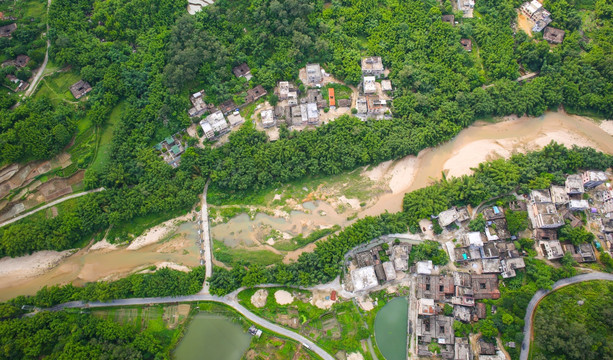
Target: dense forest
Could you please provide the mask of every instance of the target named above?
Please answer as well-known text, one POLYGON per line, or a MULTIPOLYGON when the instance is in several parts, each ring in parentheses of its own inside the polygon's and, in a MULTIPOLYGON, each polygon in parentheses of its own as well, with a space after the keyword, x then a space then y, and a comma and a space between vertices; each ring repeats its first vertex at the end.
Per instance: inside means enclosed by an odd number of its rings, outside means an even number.
POLYGON ((559 290, 549 295, 540 303, 535 315, 534 328, 533 359, 538 360, 552 359, 569 360, 584 360, 609 359, 613 357, 613 284, 609 282, 594 281, 570 286, 559 290))
POLYGON ((107 359, 164 359, 168 357, 166 348, 170 345, 171 339, 164 335, 162 331, 151 329, 140 331, 136 325, 130 324, 122 325, 112 320, 99 318, 90 314, 59 312, 43 312, 33 316, 15 319, 0 321, 0 359, 107 359))
MULTIPOLYGON (((25 220, 0 229, 0 256, 17 256, 41 249, 66 249, 94 233, 140 216, 171 212, 192 207, 209 176, 216 199, 277 185, 307 176, 333 174, 359 166, 408 155, 447 140, 480 117, 514 114, 539 115, 562 104, 571 109, 612 116, 611 39, 611 1, 581 2, 549 1, 557 25, 568 32, 563 44, 550 48, 538 33, 534 38, 514 29, 517 2, 479 1, 474 19, 460 19, 456 27, 441 21, 441 15, 451 9, 428 1, 342 1, 324 5, 323 1, 219 1, 194 16, 185 15, 185 2, 132 0, 56 0, 50 5, 49 20, 50 58, 58 64, 69 65, 94 87, 87 102, 80 102, 75 113, 66 113, 61 106, 25 99, 17 109, 2 108, 0 142, 4 162, 49 157, 65 145, 76 121, 84 118, 101 127, 121 99, 123 109, 112 139, 110 160, 103 169, 87 169, 84 182, 85 188, 106 187, 108 191, 80 199, 76 208, 55 218, 34 223, 25 220), (283 132, 281 140, 270 142, 248 122, 223 147, 188 148, 178 169, 172 169, 156 155, 151 146, 167 135, 192 124, 186 113, 189 91, 204 88, 207 102, 218 104, 246 87, 261 84, 270 90, 278 80, 296 80, 298 69, 307 62, 319 62, 336 77, 352 85, 360 81, 359 59, 366 55, 381 55, 396 89, 393 105, 394 120, 362 122, 347 116, 311 131, 283 132), (38 119, 40 108, 50 105, 44 125, 25 137, 17 136, 20 130, 38 119), (247 61, 254 76, 248 84, 232 75, 232 67, 247 61), (523 71, 540 71, 540 76, 527 84, 513 81, 523 71), (461 37, 471 38, 479 50, 468 54, 458 42, 461 37)), ((501 190, 490 181, 485 182, 482 189, 470 187, 471 197, 482 197, 501 190)), ((485 173, 500 171, 494 163, 485 173)))

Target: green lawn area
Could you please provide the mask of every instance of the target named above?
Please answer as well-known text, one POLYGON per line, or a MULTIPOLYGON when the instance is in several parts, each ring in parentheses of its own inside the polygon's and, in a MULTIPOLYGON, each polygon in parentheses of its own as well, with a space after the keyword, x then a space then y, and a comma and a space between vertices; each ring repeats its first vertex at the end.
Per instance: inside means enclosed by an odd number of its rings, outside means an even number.
POLYGON ((163 222, 185 214, 187 213, 187 210, 182 210, 178 211, 171 211, 159 214, 152 214, 145 216, 137 217, 130 220, 122 222, 113 226, 107 235, 108 242, 119 242, 130 241, 143 233, 148 229, 157 225, 163 222))
POLYGON ((328 100, 328 88, 334 88, 335 93, 334 94, 336 99, 338 100, 345 99, 349 99, 351 98, 352 90, 347 86, 341 84, 335 83, 329 83, 321 90, 323 98, 327 100, 328 100))
POLYGON ((257 264, 265 266, 278 263, 282 261, 283 255, 274 253, 267 250, 250 250, 235 248, 231 248, 227 246, 221 241, 213 239, 213 251, 215 259, 216 259, 227 264, 231 264, 240 260, 253 264, 257 264))
POLYGON ((107 122, 103 126, 101 134, 98 143, 98 148, 91 166, 91 168, 97 171, 101 171, 108 162, 110 158, 111 139, 116 125, 119 121, 125 105, 122 101, 116 106, 114 107, 107 122))
POLYGON ((35 0, 26 2, 23 6, 24 10, 24 17, 31 18, 29 17, 40 18, 46 14, 47 1, 43 0, 35 0))
MULTIPOLYGON (((370 324, 368 329, 363 323, 371 323, 368 318, 375 316, 376 310, 365 313, 352 301, 344 301, 335 303, 330 309, 321 309, 311 304, 308 300, 312 297, 312 293, 308 291, 288 288, 267 288, 268 293, 265 306, 257 309, 251 302, 251 298, 258 289, 253 288, 242 291, 237 295, 240 303, 251 311, 266 319, 274 322, 311 339, 331 354, 336 354, 343 351, 347 353, 361 352, 365 359, 372 359, 369 351, 363 351, 360 340, 374 335, 374 326, 370 324), (287 305, 280 305, 276 302, 274 293, 279 290, 286 290, 294 295, 294 301, 287 305), (282 323, 288 319, 298 319, 298 328, 294 328, 282 323)), ((373 347, 376 345, 373 339, 373 347)), ((384 300, 379 302, 384 304, 384 300)))
POLYGON ((81 79, 80 75, 74 71, 70 71, 68 72, 63 72, 54 74, 46 77, 41 80, 39 87, 35 95, 36 98, 45 97, 49 97, 53 102, 64 101, 75 102, 76 100, 70 92, 69 87, 81 79))

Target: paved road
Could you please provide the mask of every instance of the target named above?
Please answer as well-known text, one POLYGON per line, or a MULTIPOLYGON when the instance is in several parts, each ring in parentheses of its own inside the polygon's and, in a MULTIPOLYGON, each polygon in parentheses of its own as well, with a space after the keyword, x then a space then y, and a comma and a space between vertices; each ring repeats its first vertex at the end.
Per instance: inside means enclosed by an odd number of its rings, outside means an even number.
POLYGON ((212 261, 212 251, 210 235, 210 227, 208 213, 208 205, 206 200, 209 182, 208 180, 203 191, 202 199, 201 214, 200 218, 201 224, 201 247, 204 251, 205 269, 205 281, 201 293, 209 293, 209 285, 208 280, 212 275, 213 264, 212 261))
POLYGON ((303 336, 272 323, 256 315, 238 303, 236 299, 238 290, 224 297, 205 294, 200 294, 176 297, 140 298, 114 300, 107 302, 92 302, 88 303, 80 301, 71 302, 58 305, 47 310, 56 311, 71 308, 90 308, 141 305, 158 304, 197 301, 209 301, 221 303, 230 306, 250 321, 264 328, 307 345, 309 349, 325 360, 335 360, 333 357, 313 342, 303 336))
POLYGON ((7 225, 22 219, 35 213, 48 208, 54 206, 63 202, 71 199, 80 197, 92 193, 99 192, 107 190, 103 187, 95 189, 79 193, 75 193, 61 198, 53 201, 47 204, 36 209, 16 217, 5 221, 0 223, 0 227, 7 225))
POLYGON ((599 280, 604 280, 613 281, 613 274, 594 272, 595 273, 582 274, 570 278, 559 280, 553 285, 552 290, 539 290, 533 297, 528 305, 527 311, 525 316, 524 337, 521 350, 520 360, 527 360, 528 358, 533 328, 533 322, 534 312, 541 300, 548 294, 565 286, 586 281, 599 280))
MULTIPOLYGON (((47 38, 47 44, 45 56, 44 61, 42 65, 39 69, 35 77, 25 93, 26 98, 27 97, 31 96, 36 89, 42 75, 46 68, 48 61, 48 55, 49 51, 50 43, 49 39, 47 38)), ((47 15, 47 23, 46 25, 47 29, 46 36, 48 37, 49 33, 48 15, 52 0, 48 0, 47 15)))

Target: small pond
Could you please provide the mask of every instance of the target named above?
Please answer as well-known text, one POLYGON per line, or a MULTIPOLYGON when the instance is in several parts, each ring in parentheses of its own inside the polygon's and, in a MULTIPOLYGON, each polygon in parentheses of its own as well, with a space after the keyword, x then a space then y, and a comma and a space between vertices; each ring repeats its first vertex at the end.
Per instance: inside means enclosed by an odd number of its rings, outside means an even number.
POLYGON ((228 318, 218 315, 201 312, 194 316, 187 328, 185 334, 173 354, 173 358, 177 360, 240 360, 250 344, 251 340, 251 336, 245 332, 238 324, 234 323, 228 318))
POLYGON ((375 338, 378 348, 384 356, 386 360, 406 360, 407 356, 406 350, 407 348, 407 331, 408 309, 408 300, 404 297, 400 297, 394 299, 388 303, 377 313, 375 321, 375 338))

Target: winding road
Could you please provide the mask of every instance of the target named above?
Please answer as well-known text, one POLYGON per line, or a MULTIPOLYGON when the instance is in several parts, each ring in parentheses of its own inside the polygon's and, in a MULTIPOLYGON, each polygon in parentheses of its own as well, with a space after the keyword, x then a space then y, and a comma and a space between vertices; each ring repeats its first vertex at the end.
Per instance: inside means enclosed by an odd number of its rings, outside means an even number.
POLYGON ((300 342, 304 345, 307 345, 308 349, 314 352, 324 360, 336 360, 332 356, 313 342, 305 337, 301 335, 270 322, 256 315, 237 302, 236 295, 243 289, 241 288, 223 297, 212 295, 202 294, 174 297, 140 298, 124 299, 114 300, 107 302, 88 302, 78 301, 61 304, 46 310, 53 311, 74 308, 88 308, 111 307, 173 303, 182 302, 207 301, 221 303, 231 307, 247 319, 252 322, 262 327, 286 337, 300 342))
POLYGON ((551 290, 538 290, 531 300, 528 305, 526 314, 524 319, 525 323, 524 330, 524 338, 521 349, 520 360, 528 360, 531 339, 532 337, 534 313, 540 301, 549 294, 565 286, 587 281, 600 280, 604 280, 613 281, 613 274, 595 272, 593 273, 583 274, 557 281, 553 286, 551 290))
POLYGON ((5 226, 22 219, 35 213, 48 208, 59 204, 63 202, 71 199, 80 197, 92 193, 99 192, 107 190, 103 187, 95 189, 79 193, 74 193, 51 202, 34 210, 13 218, 0 223, 0 227, 5 226))

